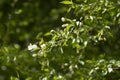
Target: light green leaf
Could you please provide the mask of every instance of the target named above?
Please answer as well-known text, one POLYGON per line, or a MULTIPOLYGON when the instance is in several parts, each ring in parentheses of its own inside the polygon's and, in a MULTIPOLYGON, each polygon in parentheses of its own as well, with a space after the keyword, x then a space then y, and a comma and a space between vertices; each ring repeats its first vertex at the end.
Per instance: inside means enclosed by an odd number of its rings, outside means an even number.
POLYGON ((59 3, 66 4, 73 4, 73 2, 71 1, 63 1, 59 3))
POLYGON ((67 11, 68 14, 71 10, 71 6, 67 11))
POLYGON ((63 55, 63 48, 61 47, 60 46, 60 50, 63 55))
POLYGON ((43 35, 45 36, 50 36, 51 34, 52 33, 48 32, 43 35))

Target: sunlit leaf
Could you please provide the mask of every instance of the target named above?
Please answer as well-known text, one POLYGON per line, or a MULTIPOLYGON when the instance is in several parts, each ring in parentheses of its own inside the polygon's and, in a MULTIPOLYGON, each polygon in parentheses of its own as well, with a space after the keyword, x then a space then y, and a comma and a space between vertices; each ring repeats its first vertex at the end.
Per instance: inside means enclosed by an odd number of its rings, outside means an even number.
POLYGON ((73 4, 73 2, 71 1, 63 1, 59 3, 66 4, 73 4))

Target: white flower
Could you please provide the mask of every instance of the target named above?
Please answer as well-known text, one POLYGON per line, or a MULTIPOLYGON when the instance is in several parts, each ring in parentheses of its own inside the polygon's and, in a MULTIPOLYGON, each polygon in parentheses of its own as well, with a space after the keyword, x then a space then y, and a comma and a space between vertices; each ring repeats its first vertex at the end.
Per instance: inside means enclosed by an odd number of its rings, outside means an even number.
POLYGON ((38 55, 36 54, 32 54, 33 57, 36 57, 38 55))
POLYGON ((68 26, 67 22, 66 24, 63 24, 62 27, 64 27, 68 26))
POLYGON ((90 76, 94 71, 94 69, 91 69, 89 73, 90 76))
POLYGON ((40 51, 39 55, 42 56, 44 55, 44 52, 42 51, 40 51))
POLYGON ((58 78, 61 79, 62 77, 63 76, 59 75, 58 78))
POLYGON ((47 80, 47 77, 45 77, 41 80, 47 80))
POLYGON ((13 60, 16 61, 16 55, 13 60))
POLYGON ((105 28, 110 29, 110 26, 105 26, 105 28))
POLYGON ((63 16, 61 19, 62 22, 65 22, 65 18, 63 16))
POLYGON ((50 31, 51 33, 55 31, 53 30, 50 31))
POLYGON ((93 16, 90 16, 90 18, 93 22, 93 16))
POLYGON ((82 22, 80 22, 79 24, 81 27, 82 23, 82 22))
POLYGON ((63 16, 61 19, 62 22, 65 22, 65 18, 63 16))
POLYGON ((84 46, 87 46, 88 42, 86 40, 84 43, 84 46))
POLYGON ((73 38, 72 43, 75 43, 76 40, 74 39, 73 38))
POLYGON ((76 21, 76 22, 77 27, 80 23, 79 21, 76 21))
POLYGON ((117 19, 120 15, 120 13, 119 13, 116 15, 117 19))
POLYGON ((78 69, 78 65, 75 65, 75 68, 78 69))
POLYGON ((28 50, 32 50, 38 48, 37 45, 33 44, 32 46, 31 42, 28 47, 28 50))
POLYGON ((47 48, 46 47, 46 44, 42 44, 41 47, 43 49, 47 48))
POLYGON ((73 19, 73 21, 76 21, 76 19, 73 19))
POLYGON ((108 72, 110 73, 114 70, 112 68, 108 68, 108 72))

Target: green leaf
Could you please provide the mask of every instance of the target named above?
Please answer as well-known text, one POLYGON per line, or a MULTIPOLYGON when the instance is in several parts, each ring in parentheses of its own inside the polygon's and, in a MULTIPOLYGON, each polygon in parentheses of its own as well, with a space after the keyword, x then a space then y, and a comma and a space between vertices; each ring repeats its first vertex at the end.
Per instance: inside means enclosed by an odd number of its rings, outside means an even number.
POLYGON ((59 3, 66 4, 73 4, 73 2, 71 1, 63 1, 59 3))
POLYGON ((20 80, 16 77, 11 76, 10 79, 11 80, 20 80))
POLYGON ((60 50, 63 55, 63 48, 61 47, 60 46, 60 50))
POLYGON ((45 36, 50 36, 51 34, 52 33, 48 32, 43 35, 45 36))
POLYGON ((75 43, 72 45, 78 49, 80 49, 80 45, 77 43, 75 43))
POLYGON ((67 11, 68 14, 71 10, 71 6, 67 11))

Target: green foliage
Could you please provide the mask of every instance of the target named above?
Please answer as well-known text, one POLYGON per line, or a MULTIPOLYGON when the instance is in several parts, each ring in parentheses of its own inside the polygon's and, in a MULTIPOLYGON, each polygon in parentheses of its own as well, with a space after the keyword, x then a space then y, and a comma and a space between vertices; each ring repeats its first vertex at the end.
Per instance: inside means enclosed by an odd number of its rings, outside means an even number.
POLYGON ((34 0, 36 1, 29 0, 23 1, 25 0, 2 0, 0 4, 0 39, 1 43, 0 45, 6 45, 14 43, 20 44, 21 47, 24 48, 31 42, 35 42, 36 35, 40 32, 44 33, 57 26, 59 27, 61 23, 60 24, 60 20, 58 20, 65 10, 65 8, 61 6, 55 4, 58 4, 60 0, 54 0, 50 1, 46 0, 34 0))
POLYGON ((109 78, 113 73, 116 74, 113 78, 114 79, 119 79, 119 73, 117 70, 119 69, 120 63, 118 59, 119 59, 119 47, 120 49, 119 43, 115 44, 114 41, 118 36, 115 32, 119 33, 118 30, 120 30, 119 26, 120 26, 117 15, 119 14, 120 9, 118 8, 119 2, 108 1, 103 0, 94 2, 85 0, 87 1, 78 4, 71 1, 62 1, 61 3, 68 5, 73 5, 69 8, 73 12, 69 12, 68 14, 73 16, 63 18, 62 16, 61 20, 63 21, 62 29, 52 30, 45 35, 47 37, 51 36, 51 40, 47 41, 43 38, 41 38, 41 40, 38 45, 39 49, 37 52, 33 53, 34 57, 39 57, 42 59, 38 59, 42 62, 43 58, 46 60, 43 62, 47 64, 41 65, 49 72, 46 72, 50 77, 47 76, 47 79, 54 79, 54 77, 56 77, 69 80, 70 79, 79 79, 83 80, 87 79, 91 80, 102 79, 111 79, 109 78), (117 46, 116 51, 112 48, 116 46, 117 46), (50 74, 51 73, 54 69, 54 73, 50 74))
MULTIPOLYGON (((61 17, 62 25, 60 23, 55 22, 54 24, 59 24, 57 25, 62 27, 58 28, 52 29, 49 32, 49 30, 42 32, 38 33, 37 37, 36 38, 40 41, 38 41, 34 44, 29 43, 28 47, 28 50, 24 49, 25 50, 21 50, 22 45, 21 47, 19 44, 15 44, 1 47, 0 52, 0 64, 0 79, 3 80, 34 80, 88 80, 116 80, 120 79, 120 71, 119 73, 120 67, 120 59, 119 61, 120 54, 119 56, 120 50, 120 31, 119 33, 120 27, 120 1, 109 0, 83 0, 85 1, 77 0, 65 0, 61 2, 59 2, 67 6, 66 8, 64 7, 60 7, 63 13, 65 8, 66 10, 67 14, 63 17, 61 17)), ((36 15, 31 14, 30 17, 25 15, 27 11, 27 7, 24 8, 20 9, 18 8, 17 12, 20 14, 24 14, 24 16, 26 16, 23 21, 20 21, 23 27, 30 25, 28 20, 35 19, 32 17, 35 17, 39 20, 36 21, 40 21, 42 22, 42 18, 38 19, 36 15)), ((32 7, 37 7, 35 11, 39 13, 41 13, 38 8, 37 5, 37 1, 32 1, 35 3, 32 7)), ((43 21, 45 25, 49 25, 46 23, 52 20, 49 20, 50 16, 48 16, 48 18, 44 20, 43 21)), ((18 24, 11 19, 9 25, 13 26, 18 24)), ((54 14, 54 10, 56 15, 52 15, 54 16, 58 15, 56 12, 59 12, 59 10, 56 11, 54 9, 53 12, 54 14)), ((34 30, 37 32, 37 28, 35 27, 30 30, 34 30)), ((27 31, 26 28, 23 28, 24 32, 28 32, 27 31)), ((2 35, 4 35, 4 28, 1 34, 2 35)), ((33 35, 35 34, 26 33, 29 35, 33 35)), ((26 34, 24 33, 23 33, 22 37, 26 34)), ((25 39, 26 38, 22 38, 24 42, 25 39)), ((32 5, 28 0, 28 3, 32 5)), ((14 18, 18 20, 20 19, 18 18, 14 18)), ((36 23, 32 25, 36 26, 36 23)), ((17 36, 15 33, 12 34, 17 36)), ((55 21, 57 18, 56 19, 51 21, 55 21)), ((2 4, 4 1, 0 3, 2 4)), ((44 9, 43 10, 46 12, 44 9)), ((1 15, 3 14, 2 12, 1 15)), ((18 17, 21 15, 17 16, 18 17)))

